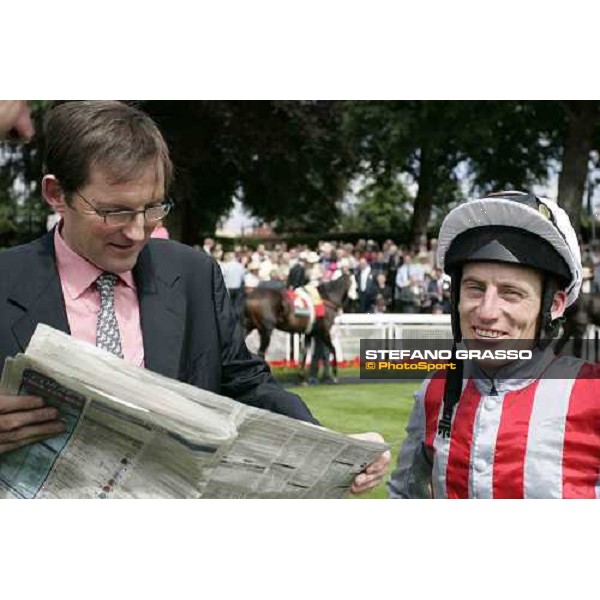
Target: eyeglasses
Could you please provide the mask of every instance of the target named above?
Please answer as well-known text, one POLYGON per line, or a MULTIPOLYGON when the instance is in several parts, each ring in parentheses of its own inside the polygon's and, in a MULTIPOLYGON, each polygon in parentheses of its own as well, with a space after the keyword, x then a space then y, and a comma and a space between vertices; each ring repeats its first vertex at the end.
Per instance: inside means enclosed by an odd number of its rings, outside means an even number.
POLYGON ((129 224, 139 214, 143 214, 145 223, 150 223, 159 221, 166 217, 174 204, 169 200, 165 200, 160 204, 148 207, 144 209, 136 211, 128 210, 110 210, 100 209, 91 204, 79 191, 74 192, 83 200, 96 215, 103 219, 104 223, 111 226, 121 226, 129 224))

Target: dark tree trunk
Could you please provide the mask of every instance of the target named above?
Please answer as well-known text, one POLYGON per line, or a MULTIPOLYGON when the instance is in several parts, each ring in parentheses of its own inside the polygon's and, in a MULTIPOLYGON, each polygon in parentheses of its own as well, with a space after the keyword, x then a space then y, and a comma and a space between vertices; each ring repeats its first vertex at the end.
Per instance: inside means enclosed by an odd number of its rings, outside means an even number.
POLYGON ((577 233, 580 232, 582 201, 588 169, 588 164, 590 152, 593 148, 593 136, 599 114, 599 101, 565 101, 566 119, 566 129, 562 165, 558 187, 558 202, 567 212, 577 233))
POLYGON ((426 235, 433 203, 433 196, 435 185, 435 171, 436 167, 435 162, 432 158, 432 154, 426 147, 422 147, 420 153, 420 165, 418 181, 418 192, 415 201, 410 233, 412 242, 417 242, 421 235, 426 235))

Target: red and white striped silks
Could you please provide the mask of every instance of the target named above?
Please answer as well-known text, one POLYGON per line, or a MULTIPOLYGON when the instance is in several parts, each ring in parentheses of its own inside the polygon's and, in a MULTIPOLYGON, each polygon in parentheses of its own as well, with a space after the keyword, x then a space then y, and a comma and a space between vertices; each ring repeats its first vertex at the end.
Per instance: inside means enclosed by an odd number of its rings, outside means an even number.
POLYGON ((397 468, 390 483, 390 492, 393 497, 416 497, 414 490, 424 489, 423 483, 415 480, 430 475, 434 498, 600 498, 600 368, 569 357, 559 357, 552 363, 543 378, 515 386, 499 387, 497 396, 489 394, 489 383, 482 380, 465 379, 462 394, 453 414, 452 436, 448 439, 438 435, 438 422, 441 417, 445 378, 443 372, 426 381, 416 396, 416 404, 408 429, 409 437, 402 449, 397 468), (427 470, 423 468, 423 441, 426 455, 433 458, 433 465, 427 470), (562 378, 553 378, 559 372, 562 378))

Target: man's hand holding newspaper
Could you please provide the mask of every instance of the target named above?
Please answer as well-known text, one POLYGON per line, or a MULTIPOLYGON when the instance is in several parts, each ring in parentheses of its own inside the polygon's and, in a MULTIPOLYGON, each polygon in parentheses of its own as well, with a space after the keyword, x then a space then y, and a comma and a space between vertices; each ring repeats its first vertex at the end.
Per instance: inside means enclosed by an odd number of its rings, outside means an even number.
POLYGON ((28 498, 143 498, 147 497, 276 498, 334 498, 371 489, 381 481, 391 458, 379 434, 344 435, 243 404, 128 364, 113 355, 40 324, 25 354, 7 360, 0 385, 6 395, 0 396, 0 496, 28 498))

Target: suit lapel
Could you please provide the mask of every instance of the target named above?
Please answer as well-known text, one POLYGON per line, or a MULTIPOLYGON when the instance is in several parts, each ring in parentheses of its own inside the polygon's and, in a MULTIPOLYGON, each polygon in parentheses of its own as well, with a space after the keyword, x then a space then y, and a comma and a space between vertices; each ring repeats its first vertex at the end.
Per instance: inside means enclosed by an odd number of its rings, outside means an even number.
POLYGON ((178 377, 185 328, 185 318, 186 304, 179 273, 173 271, 173 265, 165 264, 160 255, 160 248, 152 252, 148 244, 140 255, 134 271, 140 306, 140 315, 144 346, 145 364, 146 368, 172 378, 178 377))
MULTIPOLYGON (((145 364, 147 368, 172 378, 178 375, 185 328, 186 303, 179 273, 173 271, 173 267, 160 260, 160 254, 146 246, 140 256, 134 271, 140 305, 140 315, 144 346, 145 364)), ((14 266, 23 270, 26 275, 20 279, 8 295, 10 328, 20 350, 24 351, 39 323, 44 323, 66 333, 70 332, 60 281, 55 261, 53 235, 53 231, 31 245, 30 250, 34 257, 27 256, 23 262, 14 266)))
POLYGON ((23 269, 23 275, 9 294, 8 299, 13 314, 10 318, 10 327, 21 351, 24 351, 36 328, 39 323, 44 323, 66 333, 70 333, 61 285, 55 261, 53 236, 54 230, 30 246, 30 251, 33 255, 34 261, 27 257, 25 262, 15 267, 23 269))

